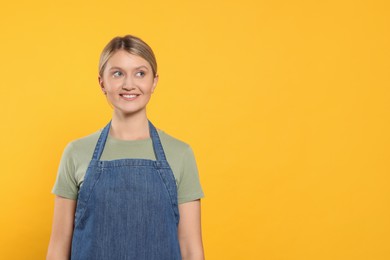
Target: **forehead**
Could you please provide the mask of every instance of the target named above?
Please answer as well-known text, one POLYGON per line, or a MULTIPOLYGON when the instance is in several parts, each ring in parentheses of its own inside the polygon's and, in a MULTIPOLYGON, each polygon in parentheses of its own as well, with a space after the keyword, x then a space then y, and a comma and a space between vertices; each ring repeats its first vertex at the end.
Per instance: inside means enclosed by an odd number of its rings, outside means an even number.
POLYGON ((145 66, 150 69, 151 69, 151 67, 149 63, 143 58, 137 55, 133 54, 130 53, 124 50, 117 50, 108 60, 106 66, 107 69, 110 69, 112 67, 119 67, 125 69, 129 69, 136 68, 141 66, 145 66))

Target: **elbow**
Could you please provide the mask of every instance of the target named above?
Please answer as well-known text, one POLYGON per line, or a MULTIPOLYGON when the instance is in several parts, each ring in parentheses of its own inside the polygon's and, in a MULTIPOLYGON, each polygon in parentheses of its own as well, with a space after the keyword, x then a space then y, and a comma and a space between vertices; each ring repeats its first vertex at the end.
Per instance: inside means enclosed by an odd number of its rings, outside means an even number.
POLYGON ((181 252, 182 260, 204 260, 204 253, 202 249, 198 250, 186 250, 181 252))
POLYGON ((62 252, 59 250, 57 250, 49 248, 49 249, 46 256, 46 260, 69 260, 70 258, 69 254, 65 253, 67 252, 62 252))

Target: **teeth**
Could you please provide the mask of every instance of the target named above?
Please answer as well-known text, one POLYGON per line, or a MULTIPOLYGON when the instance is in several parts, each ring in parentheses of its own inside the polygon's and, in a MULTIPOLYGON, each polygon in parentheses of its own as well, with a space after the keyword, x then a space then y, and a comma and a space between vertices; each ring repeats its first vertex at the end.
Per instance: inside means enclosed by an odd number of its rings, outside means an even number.
POLYGON ((128 98, 134 98, 138 95, 122 95, 123 97, 128 98))

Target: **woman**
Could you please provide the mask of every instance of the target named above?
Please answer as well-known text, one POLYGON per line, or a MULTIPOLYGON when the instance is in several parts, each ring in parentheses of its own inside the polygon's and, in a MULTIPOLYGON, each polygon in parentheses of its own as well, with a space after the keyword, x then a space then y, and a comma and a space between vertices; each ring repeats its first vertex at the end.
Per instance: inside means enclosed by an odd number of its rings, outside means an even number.
POLYGON ((146 107, 158 81, 157 66, 153 52, 147 44, 137 37, 128 35, 112 39, 104 49, 100 57, 98 81, 102 91, 113 108, 112 119, 105 128, 85 137, 69 143, 63 154, 53 192, 56 196, 55 201, 53 227, 47 255, 47 259, 97 260, 134 259, 138 260, 147 259, 169 260, 182 259, 204 259, 201 234, 200 213, 200 198, 204 197, 199 181, 195 160, 190 146, 155 128, 147 118, 146 107))

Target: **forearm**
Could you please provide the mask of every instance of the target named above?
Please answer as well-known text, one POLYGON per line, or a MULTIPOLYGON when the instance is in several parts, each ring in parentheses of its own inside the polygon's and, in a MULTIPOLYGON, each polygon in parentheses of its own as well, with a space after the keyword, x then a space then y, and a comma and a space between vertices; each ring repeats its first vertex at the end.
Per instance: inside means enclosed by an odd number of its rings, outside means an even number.
POLYGON ((180 242, 180 248, 181 252, 182 260, 204 260, 204 254, 202 241, 201 239, 185 238, 181 237, 180 242))

